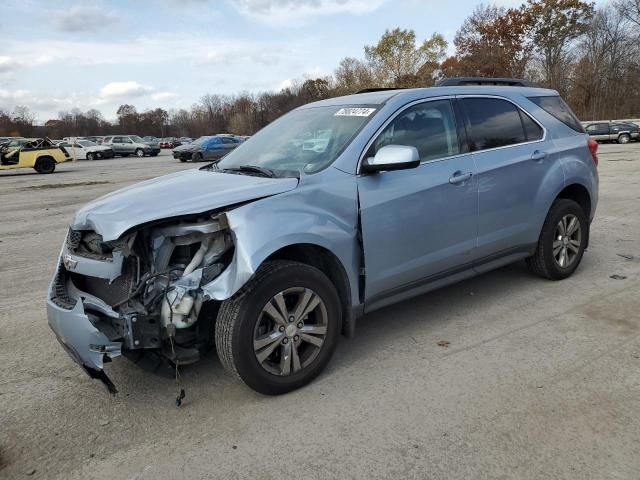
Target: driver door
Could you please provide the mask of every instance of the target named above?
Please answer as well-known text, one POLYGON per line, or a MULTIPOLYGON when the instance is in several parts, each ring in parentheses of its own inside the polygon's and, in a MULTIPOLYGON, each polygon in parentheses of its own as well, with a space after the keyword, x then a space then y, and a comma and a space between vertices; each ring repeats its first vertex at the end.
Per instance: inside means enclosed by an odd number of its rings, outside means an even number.
POLYGON ((378 135, 367 152, 366 157, 374 156, 377 150, 386 145, 405 145, 417 147, 422 162, 417 168, 363 175, 358 176, 361 223, 366 271, 365 308, 451 274, 470 269, 475 254, 478 224, 478 188, 474 158, 468 153, 463 153, 463 145, 459 140, 455 117, 450 99, 440 99, 415 104, 400 112, 378 135))

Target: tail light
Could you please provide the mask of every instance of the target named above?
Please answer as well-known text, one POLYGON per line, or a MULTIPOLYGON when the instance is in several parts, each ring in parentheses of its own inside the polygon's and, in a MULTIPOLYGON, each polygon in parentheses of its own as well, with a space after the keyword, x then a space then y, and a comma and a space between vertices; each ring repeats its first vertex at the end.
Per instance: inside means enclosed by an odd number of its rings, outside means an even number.
POLYGON ((598 142, 590 138, 589 138, 587 143, 594 163, 597 167, 598 165, 598 158, 597 154, 598 146, 598 142))

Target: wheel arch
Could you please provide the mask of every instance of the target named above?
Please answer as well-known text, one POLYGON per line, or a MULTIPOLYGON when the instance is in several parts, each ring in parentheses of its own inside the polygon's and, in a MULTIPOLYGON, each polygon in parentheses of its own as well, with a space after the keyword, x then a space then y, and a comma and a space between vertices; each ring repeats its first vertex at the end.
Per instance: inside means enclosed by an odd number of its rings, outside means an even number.
POLYGON ((263 261, 276 260, 289 260, 294 261, 312 266, 318 269, 324 273, 334 285, 340 299, 342 315, 342 333, 349 337, 353 336, 354 324, 354 320, 351 314, 351 289, 348 275, 344 266, 338 257, 328 249, 320 245, 309 243, 299 243, 285 246, 275 251, 263 261))

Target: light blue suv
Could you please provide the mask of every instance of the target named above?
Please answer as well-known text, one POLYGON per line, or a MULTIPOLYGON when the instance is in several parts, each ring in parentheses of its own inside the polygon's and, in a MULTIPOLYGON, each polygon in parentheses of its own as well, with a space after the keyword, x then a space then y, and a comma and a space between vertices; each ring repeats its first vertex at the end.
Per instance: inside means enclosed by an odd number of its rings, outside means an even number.
POLYGON ((157 178, 111 193, 78 210, 65 241, 47 298, 49 324, 71 357, 115 393, 115 387, 103 371, 103 363, 121 355, 156 371, 193 363, 214 345, 224 367, 252 388, 266 394, 279 394, 305 385, 320 373, 332 356, 340 333, 353 335, 357 319, 374 310, 524 258, 533 272, 551 280, 563 280, 575 271, 589 242, 589 230, 598 199, 597 144, 589 138, 557 92, 505 80, 455 79, 435 88, 372 91, 304 105, 272 123, 217 163, 157 178))

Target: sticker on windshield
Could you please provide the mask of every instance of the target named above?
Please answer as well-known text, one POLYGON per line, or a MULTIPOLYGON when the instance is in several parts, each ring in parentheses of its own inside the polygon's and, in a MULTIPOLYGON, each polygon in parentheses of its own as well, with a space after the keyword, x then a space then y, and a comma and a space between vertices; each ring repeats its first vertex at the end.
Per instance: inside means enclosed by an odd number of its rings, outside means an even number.
POLYGON ((350 107, 342 108, 335 113, 334 116, 347 116, 368 117, 377 109, 373 108, 350 107))

